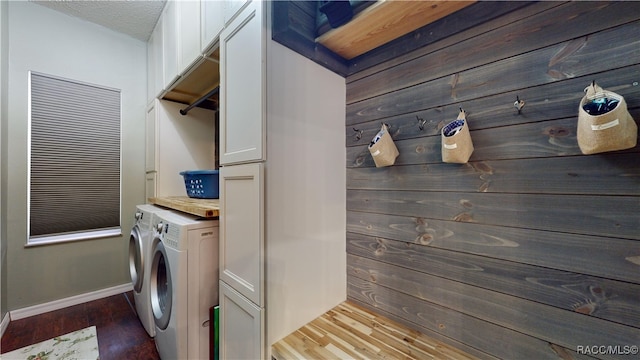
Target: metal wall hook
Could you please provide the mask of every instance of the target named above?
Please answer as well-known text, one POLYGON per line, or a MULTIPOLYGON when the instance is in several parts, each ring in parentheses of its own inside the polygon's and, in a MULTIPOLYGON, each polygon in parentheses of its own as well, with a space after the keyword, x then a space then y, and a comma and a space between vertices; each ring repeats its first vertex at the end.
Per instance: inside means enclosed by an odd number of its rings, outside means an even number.
POLYGON ((519 115, 521 112, 521 111, 525 104, 525 101, 518 98, 520 97, 518 95, 517 98, 513 105, 517 110, 519 115))
POLYGON ((362 138, 363 130, 356 129, 355 126, 353 129, 356 133, 356 137, 355 135, 356 141, 358 141, 362 138))
POLYGON ((421 132, 422 131, 424 130, 424 125, 426 124, 426 120, 425 120, 421 118, 416 115, 416 119, 418 120, 418 126, 421 132))

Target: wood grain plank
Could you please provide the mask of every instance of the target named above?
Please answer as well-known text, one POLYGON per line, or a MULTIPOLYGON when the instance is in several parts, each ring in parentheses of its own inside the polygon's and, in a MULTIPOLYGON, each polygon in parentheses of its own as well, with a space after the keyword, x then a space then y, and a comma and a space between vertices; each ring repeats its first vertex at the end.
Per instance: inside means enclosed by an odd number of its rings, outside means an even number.
POLYGON ((170 196, 168 197, 153 197, 148 199, 150 203, 177 210, 206 218, 211 218, 218 217, 220 213, 219 199, 201 199, 191 198, 184 196, 170 196))
MULTIPOLYGON (((591 235, 627 239, 640 240, 640 202, 638 197, 599 196, 566 195, 562 196, 539 194, 494 194, 484 193, 478 202, 473 202, 471 196, 459 200, 468 210, 457 215, 454 220, 489 225, 499 225, 518 228, 554 231, 574 234, 591 235)), ((347 210, 397 215, 421 217, 430 212, 430 193, 409 191, 387 191, 347 190, 347 210)))
POLYGON ((457 312, 452 311, 447 308, 400 293, 387 288, 353 278, 348 283, 347 295, 349 300, 357 303, 368 304, 370 308, 379 313, 390 314, 398 318, 414 324, 419 323, 421 327, 443 336, 455 339, 478 350, 502 359, 557 359, 557 355, 548 347, 546 342, 486 321, 457 312))
POLYGON ((334 355, 324 347, 317 343, 313 341, 309 341, 309 337, 298 331, 293 333, 293 336, 288 336, 285 340, 285 342, 289 343, 291 347, 296 349, 303 354, 305 359, 315 359, 330 358, 334 355))
POLYGON ((640 58, 640 38, 633 36, 640 31, 640 20, 582 38, 550 46, 467 70, 462 71, 413 86, 407 87, 375 97, 347 105, 347 126, 403 113, 409 113, 426 109, 453 104, 461 104, 484 95, 502 93, 576 77, 588 75, 613 69, 637 64, 635 59, 640 58), (581 41, 582 45, 578 50, 550 67, 549 62, 566 47, 574 47, 574 41, 581 41), (621 43, 621 38, 630 40, 621 43))
POLYGON ((634 306, 640 286, 596 277, 493 259, 483 258, 479 256, 427 248, 420 245, 403 243, 391 240, 367 238, 355 234, 349 235, 348 252, 348 272, 364 280, 377 282, 378 277, 389 276, 388 265, 410 268, 415 271, 486 289, 492 291, 534 301, 568 311, 589 315, 594 318, 627 325, 638 328, 640 313, 634 306))
POLYGON ((449 360, 470 360, 476 357, 452 346, 430 337, 420 332, 350 302, 344 302, 272 345, 274 358, 278 360, 291 359, 369 359, 426 360, 438 359, 449 360))
MULTIPOLYGON (((300 9, 305 9, 306 5, 299 6, 299 1, 273 1, 272 24, 272 39, 282 45, 329 69, 342 76, 346 76, 348 72, 348 65, 347 61, 324 47, 315 43, 315 29, 310 33, 312 27, 315 27, 315 18, 306 17, 300 18, 295 18, 294 14, 300 9), (297 24, 296 21, 305 21, 304 24, 297 24)), ((302 3, 316 3, 312 2, 302 1, 302 3)))
MULTIPOLYGON (((347 224, 348 238, 368 239, 382 238, 423 245, 434 248, 455 251, 515 262, 599 277, 595 282, 611 279, 640 285, 640 264, 631 260, 640 256, 640 244, 634 240, 627 240, 604 237, 589 236, 498 226, 492 226, 452 221, 443 221, 447 216, 447 212, 455 212, 454 208, 461 205, 458 201, 442 202, 448 208, 439 213, 439 206, 435 205, 429 209, 438 209, 431 212, 432 218, 399 216, 351 211, 347 211, 347 224)), ((631 289, 640 290, 625 283, 613 282, 605 286, 613 291, 625 293, 631 289)), ((378 248, 371 239, 370 247, 378 248)), ((624 322, 623 318, 614 320, 624 322)), ((637 308, 631 312, 640 312, 637 308)), ((629 307, 634 306, 631 300, 629 307)))
POLYGON ((497 27, 476 36, 467 36, 464 40, 439 49, 434 46, 432 52, 424 56, 397 65, 387 71, 381 70, 357 81, 350 81, 347 85, 347 103, 352 103, 392 91, 426 82, 441 77, 528 52, 575 38, 580 38, 587 35, 636 20, 636 14, 640 13, 640 4, 636 2, 592 2, 586 3, 578 3, 562 4, 501 27, 497 27), (463 56, 464 61, 457 61, 456 56, 463 56))
POLYGON ((412 2, 392 1, 377 2, 354 16, 352 20, 341 26, 325 33, 315 40, 346 59, 351 59, 426 25, 440 19, 476 2, 474 1, 458 1, 425 0, 412 2))
POLYGON ((444 21, 440 21, 426 26, 393 42, 371 51, 365 56, 361 56, 352 60, 350 66, 355 68, 346 79, 347 83, 353 82, 386 70, 456 44, 462 41, 473 38, 479 35, 528 18, 534 16, 539 13, 562 5, 567 1, 543 2, 530 1, 493 3, 480 1, 453 14, 444 21))
POLYGON ((375 337, 377 324, 372 324, 368 325, 357 320, 351 317, 346 316, 344 312, 331 310, 327 313, 333 323, 337 326, 346 330, 351 334, 364 342, 369 343, 379 357, 385 359, 389 358, 396 359, 432 359, 432 356, 419 350, 420 349, 413 346, 408 347, 406 342, 388 342, 380 341, 379 337, 375 337))
MULTIPOLYGON (((547 340, 568 348, 574 348, 582 344, 635 344, 639 339, 638 329, 601 320, 543 305, 530 301, 434 277, 416 275, 411 270, 388 266, 380 271, 375 271, 376 283, 352 276, 348 278, 350 293, 357 291, 370 297, 376 296, 378 292, 394 292, 396 296, 407 297, 439 306, 492 323, 502 325, 508 324, 513 330, 520 331, 524 330, 539 339, 547 340), (386 277, 393 277, 392 282, 386 277)), ((423 316, 421 309, 413 309, 419 317, 423 316)), ((602 358, 615 359, 616 355, 602 358)), ((404 312, 408 310, 405 304, 404 312)))
MULTIPOLYGON (((577 122, 575 118, 563 119, 501 127, 492 129, 474 130, 470 133, 474 148, 468 164, 464 165, 456 164, 448 164, 450 169, 457 169, 481 161, 508 159, 549 158, 554 157, 583 155, 577 143, 577 122)), ((442 163, 441 140, 440 136, 429 136, 420 138, 394 141, 399 153, 394 165, 427 164, 442 163)), ((375 165, 367 145, 347 148, 346 167, 371 167, 375 165)), ((640 152, 640 142, 635 147, 621 152, 640 152)), ((640 113, 640 109, 631 111, 632 115, 638 117, 640 113)), ((469 120, 470 128, 472 120, 469 120)), ((599 155, 606 156, 610 154, 599 155)))
MULTIPOLYGON (((374 314, 349 302, 347 307, 340 307, 332 310, 333 313, 338 312, 344 315, 344 323, 352 326, 355 322, 369 327, 361 332, 368 335, 378 343, 380 347, 390 347, 402 352, 406 358, 442 358, 446 353, 456 349, 445 347, 438 349, 439 343, 425 336, 418 331, 412 330, 374 314)), ((390 354, 392 358, 396 358, 400 355, 390 354)), ((463 352, 457 352, 464 356, 463 352)))
POLYGON ((355 58, 351 59, 349 67, 348 83, 420 56, 425 51, 432 52, 436 48, 440 49, 489 30, 517 20, 529 17, 543 9, 558 6, 562 2, 547 2, 539 3, 531 1, 490 2, 486 1, 480 1, 456 12, 439 21, 429 24, 355 58))
POLYGON ((311 1, 279 1, 273 3, 273 12, 281 12, 283 18, 273 23, 275 32, 285 30, 293 31, 301 35, 306 39, 310 41, 315 41, 315 16, 316 4, 311 1))
MULTIPOLYGON (((584 95, 583 88, 592 81, 594 77, 590 75, 557 82, 501 93, 489 95, 467 101, 462 104, 453 104, 407 113, 393 114, 385 118, 345 126, 346 146, 366 145, 380 129, 381 121, 389 125, 392 137, 396 141, 420 137, 439 135, 444 123, 457 117, 460 105, 464 106, 470 126, 473 130, 477 130, 567 118, 577 119, 578 105, 584 95), (526 104, 519 115, 513 104, 517 98, 525 100, 526 104)), ((638 83, 640 79, 640 65, 634 65, 604 72, 596 75, 599 84, 604 88, 617 93, 625 98, 629 108, 634 109, 634 115, 640 115, 640 87, 638 83)))
POLYGON ((296 351, 294 347, 288 344, 288 342, 283 340, 284 341, 279 341, 272 345, 272 356, 277 359, 290 359, 303 358, 303 355, 296 351))
POLYGON ((620 195, 639 196, 640 165, 638 161, 638 152, 632 153, 614 153, 597 156, 578 156, 531 159, 521 159, 473 162, 466 166, 455 167, 448 164, 423 164, 377 168, 373 167, 347 168, 347 189, 377 190, 444 191, 496 193, 557 194, 586 195, 620 195))
POLYGON ((640 3, 605 2, 537 3, 348 77, 348 102, 345 132, 347 151, 347 231, 348 299, 438 338, 446 338, 486 355, 502 358, 548 358, 579 359, 587 356, 575 352, 578 341, 609 341, 616 336, 626 337, 623 341, 640 342, 640 211, 640 164, 637 160, 640 147, 584 157, 578 149, 575 132, 577 110, 584 86, 593 80, 626 97, 632 115, 640 124, 640 3), (462 165, 441 163, 439 132, 445 122, 457 116, 459 106, 466 109, 475 150, 470 163, 462 165), (388 124, 400 153, 395 166, 376 169, 366 146, 383 122, 388 124), (527 102, 519 115, 512 105, 517 97, 527 102), (527 353, 530 346, 542 349, 548 355, 527 353), (485 343, 486 338, 506 340, 495 344, 485 343), (506 343, 515 347, 505 350, 499 346, 506 343), (603 14, 617 15, 602 20, 603 14))

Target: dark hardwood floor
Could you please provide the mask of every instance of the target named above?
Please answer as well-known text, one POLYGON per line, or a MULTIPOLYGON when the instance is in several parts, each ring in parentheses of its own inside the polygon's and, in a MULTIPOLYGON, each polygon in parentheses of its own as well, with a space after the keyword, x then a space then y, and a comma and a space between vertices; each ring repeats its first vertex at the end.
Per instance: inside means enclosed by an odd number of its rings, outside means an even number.
POLYGON ((159 358, 153 338, 149 337, 137 317, 134 306, 132 293, 128 292, 50 312, 28 318, 11 321, 2 338, 0 346, 0 352, 5 353, 19 348, 91 326, 96 326, 100 356, 100 360, 123 359, 139 359, 154 360, 159 358))

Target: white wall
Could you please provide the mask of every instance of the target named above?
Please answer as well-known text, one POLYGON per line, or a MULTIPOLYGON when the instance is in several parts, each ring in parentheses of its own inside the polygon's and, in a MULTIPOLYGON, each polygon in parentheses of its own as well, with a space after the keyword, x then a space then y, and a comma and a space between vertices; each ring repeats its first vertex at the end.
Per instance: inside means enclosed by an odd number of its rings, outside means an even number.
POLYGON ((8 309, 13 310, 130 282, 128 271, 128 241, 135 205, 144 201, 144 131, 146 92, 146 43, 98 26, 54 11, 32 2, 9 2, 8 154, 8 190, 6 194, 8 206, 7 233, 8 237, 7 284, 8 309), (27 74, 29 70, 120 89, 122 96, 122 237, 26 248, 27 230, 27 74))
POLYGON ((346 299, 346 152, 344 131, 346 91, 345 79, 275 42, 268 40, 267 126, 268 133, 265 175, 266 196, 265 200, 267 223, 266 233, 267 269, 267 347, 342 302, 346 299))
POLYGON ((0 320, 3 319, 7 311, 6 302, 6 251, 7 247, 6 230, 6 216, 7 212, 6 199, 4 195, 6 191, 6 180, 7 172, 6 161, 7 157, 6 144, 6 130, 7 120, 6 116, 7 96, 7 91, 6 91, 8 79, 7 73, 8 69, 8 3, 5 1, 0 1, 0 320))

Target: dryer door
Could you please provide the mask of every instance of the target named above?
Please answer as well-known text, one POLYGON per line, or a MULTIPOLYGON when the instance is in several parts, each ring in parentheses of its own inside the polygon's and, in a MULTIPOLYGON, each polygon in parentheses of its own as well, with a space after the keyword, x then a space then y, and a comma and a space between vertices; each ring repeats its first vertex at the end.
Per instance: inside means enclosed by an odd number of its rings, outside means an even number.
POLYGON ((169 323, 172 307, 172 290, 171 275, 169 263, 165 248, 162 242, 157 237, 154 240, 154 248, 151 266, 150 281, 151 305, 155 323, 158 328, 162 330, 166 329, 169 323))
POLYGON ((129 245, 129 269, 133 287, 135 292, 138 293, 141 291, 144 277, 144 259, 141 235, 138 225, 135 225, 131 231, 129 245))

